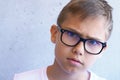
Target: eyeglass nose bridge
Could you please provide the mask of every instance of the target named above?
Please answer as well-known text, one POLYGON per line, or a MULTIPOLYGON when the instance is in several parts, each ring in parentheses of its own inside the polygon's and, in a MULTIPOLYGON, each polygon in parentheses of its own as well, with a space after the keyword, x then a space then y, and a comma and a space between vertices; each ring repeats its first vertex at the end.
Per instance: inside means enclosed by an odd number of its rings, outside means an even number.
POLYGON ((83 46, 85 46, 85 43, 87 40, 83 38, 79 37, 79 40, 74 46, 78 45, 80 42, 83 42, 83 46))

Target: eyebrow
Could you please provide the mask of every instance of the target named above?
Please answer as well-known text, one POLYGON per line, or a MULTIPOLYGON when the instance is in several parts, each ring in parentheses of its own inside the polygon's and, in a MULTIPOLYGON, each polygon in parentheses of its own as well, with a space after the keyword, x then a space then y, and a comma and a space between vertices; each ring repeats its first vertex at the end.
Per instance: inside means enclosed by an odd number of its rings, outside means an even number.
MULTIPOLYGON (((71 28, 67 27, 62 28, 61 26, 61 28, 72 32, 78 35, 83 38, 83 34, 82 34, 79 32, 71 28)), ((86 35, 87 39, 90 39, 102 42, 103 41, 98 38, 87 36, 86 35)))

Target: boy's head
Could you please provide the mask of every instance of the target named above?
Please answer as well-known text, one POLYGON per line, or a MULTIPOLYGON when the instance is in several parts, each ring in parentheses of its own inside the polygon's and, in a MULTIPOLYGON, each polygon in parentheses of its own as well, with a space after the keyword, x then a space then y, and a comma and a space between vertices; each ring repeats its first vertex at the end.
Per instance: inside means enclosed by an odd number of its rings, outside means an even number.
POLYGON ((63 9, 59 15, 58 18, 57 23, 58 25, 62 25, 63 24, 65 20, 67 20, 70 15, 75 16, 73 17, 78 16, 80 20, 81 21, 82 21, 86 19, 91 17, 94 18, 100 17, 100 16, 105 18, 106 22, 106 28, 105 26, 106 31, 106 35, 104 36, 106 36, 106 40, 108 40, 111 34, 113 26, 112 15, 112 7, 108 4, 107 3, 105 0, 71 0, 63 9))
POLYGON ((58 17, 58 21, 57 22, 58 26, 54 25, 51 28, 51 41, 56 44, 55 47, 55 66, 58 66, 62 68, 66 72, 70 73, 82 71, 88 69, 92 64, 93 66, 94 62, 102 55, 99 55, 100 53, 106 49, 106 40, 108 40, 112 30, 112 8, 108 5, 106 1, 102 0, 72 0, 65 6, 58 17))

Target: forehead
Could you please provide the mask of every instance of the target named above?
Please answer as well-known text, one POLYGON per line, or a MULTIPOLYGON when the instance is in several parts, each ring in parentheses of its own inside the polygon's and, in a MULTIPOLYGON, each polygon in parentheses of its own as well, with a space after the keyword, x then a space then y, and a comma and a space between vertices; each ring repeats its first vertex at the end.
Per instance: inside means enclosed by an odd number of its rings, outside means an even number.
POLYGON ((77 32, 81 36, 85 38, 94 38, 104 42, 106 41, 105 32, 106 34, 105 25, 106 27, 106 22, 105 18, 100 16, 96 17, 90 17, 83 20, 81 20, 79 16, 70 16, 61 24, 62 28, 70 29, 72 31, 77 32))

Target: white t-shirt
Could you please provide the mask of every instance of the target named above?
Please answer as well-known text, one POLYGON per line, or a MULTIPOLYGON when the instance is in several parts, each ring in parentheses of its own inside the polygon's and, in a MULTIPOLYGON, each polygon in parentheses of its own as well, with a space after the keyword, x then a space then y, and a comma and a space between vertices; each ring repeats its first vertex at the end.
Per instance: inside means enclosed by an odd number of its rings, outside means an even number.
MULTIPOLYGON (((24 72, 19 74, 15 74, 14 79, 15 80, 48 80, 48 78, 46 72, 47 68, 42 68, 40 69, 35 70, 24 72)), ((90 72, 90 80, 105 80, 105 79, 98 76, 92 72, 90 72)))

